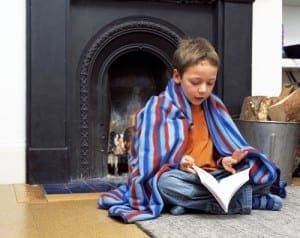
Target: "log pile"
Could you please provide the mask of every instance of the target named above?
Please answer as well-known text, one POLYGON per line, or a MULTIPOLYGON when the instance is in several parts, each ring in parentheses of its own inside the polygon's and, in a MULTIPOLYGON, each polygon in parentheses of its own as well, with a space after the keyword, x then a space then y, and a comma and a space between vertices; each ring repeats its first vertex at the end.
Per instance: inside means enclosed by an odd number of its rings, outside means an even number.
MULTIPOLYGON (((282 89, 280 95, 276 97, 258 96, 250 96, 245 98, 243 102, 241 111, 239 119, 244 120, 273 121, 290 122, 300 122, 300 89, 290 84, 285 84, 282 89)), ((300 159, 300 137, 299 142, 296 151, 296 157, 300 159)), ((298 166, 299 172, 300 170, 300 162, 298 166)), ((300 176, 300 171, 299 175, 300 176)))
POLYGON ((285 84, 282 89, 280 94, 278 97, 258 96, 249 96, 244 99, 241 111, 240 118, 242 120, 247 120, 272 121, 295 122, 300 122, 300 88, 296 88, 290 84, 285 84))

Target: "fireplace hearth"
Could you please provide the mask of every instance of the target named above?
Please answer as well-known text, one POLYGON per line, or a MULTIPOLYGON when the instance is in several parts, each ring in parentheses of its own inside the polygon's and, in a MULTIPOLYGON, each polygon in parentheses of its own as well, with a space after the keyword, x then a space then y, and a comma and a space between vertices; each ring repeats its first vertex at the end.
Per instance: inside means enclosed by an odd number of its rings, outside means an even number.
POLYGON ((251 94, 251 38, 252 0, 211 0, 187 1, 165 0, 157 1, 77 0, 64 1, 56 0, 42 3, 38 1, 27 0, 28 67, 27 120, 27 183, 57 183, 80 179, 101 178, 110 173, 119 174, 126 171, 126 159, 128 155, 126 144, 128 133, 133 123, 134 115, 152 95, 157 95, 163 90, 172 74, 172 56, 180 39, 187 37, 203 36, 214 44, 222 59, 222 63, 215 91, 225 102, 233 116, 238 114, 243 98, 251 94), (119 160, 119 166, 115 165, 119 160))

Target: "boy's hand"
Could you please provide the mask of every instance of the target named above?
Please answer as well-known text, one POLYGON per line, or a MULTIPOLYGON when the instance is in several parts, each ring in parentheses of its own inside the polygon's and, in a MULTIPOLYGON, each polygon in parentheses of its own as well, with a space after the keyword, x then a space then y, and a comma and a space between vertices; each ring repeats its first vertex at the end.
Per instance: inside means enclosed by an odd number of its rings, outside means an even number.
POLYGON ((241 160, 245 158, 248 153, 248 151, 242 149, 238 149, 233 152, 232 156, 228 156, 223 158, 222 160, 222 164, 225 170, 233 174, 236 173, 235 169, 233 167, 234 165, 239 163, 241 160))
POLYGON ((191 167, 194 165, 194 158, 190 157, 192 156, 184 155, 181 160, 180 163, 180 170, 190 173, 196 174, 195 170, 191 167))

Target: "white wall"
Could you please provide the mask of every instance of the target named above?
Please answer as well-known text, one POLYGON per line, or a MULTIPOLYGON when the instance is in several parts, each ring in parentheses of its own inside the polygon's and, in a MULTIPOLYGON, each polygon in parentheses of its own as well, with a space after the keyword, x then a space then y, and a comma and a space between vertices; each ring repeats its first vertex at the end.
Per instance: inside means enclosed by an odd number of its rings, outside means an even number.
POLYGON ((282 84, 282 71, 281 66, 282 44, 282 0, 255 0, 253 7, 253 38, 252 45, 253 43, 252 58, 252 95, 278 96, 280 92, 282 84))
MULTIPOLYGON (((25 60, 26 60, 25 51, 25 0, 0 0, 0 31, 1 35, 0 40, 0 62, 1 70, 0 107, 0 183, 20 183, 25 182, 25 130, 26 126, 25 121, 26 85, 25 60)), ((281 29, 282 7, 281 0, 256 0, 254 3, 253 16, 253 48, 252 95, 276 95, 280 92, 281 86, 281 29)))
POLYGON ((25 0, 10 0, 8 1, 0 0, 0 53, 1 80, 0 95, 0 183, 20 183, 25 182, 25 102, 26 104, 25 70, 25 0))

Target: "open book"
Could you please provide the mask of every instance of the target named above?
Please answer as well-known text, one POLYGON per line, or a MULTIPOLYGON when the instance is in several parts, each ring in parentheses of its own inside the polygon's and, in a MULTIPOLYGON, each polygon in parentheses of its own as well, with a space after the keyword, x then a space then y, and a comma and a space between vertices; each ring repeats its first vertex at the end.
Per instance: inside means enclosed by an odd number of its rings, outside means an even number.
POLYGON ((228 176, 218 181, 209 173, 201 168, 197 167, 198 166, 193 166, 193 168, 197 173, 199 177, 202 184, 208 189, 218 202, 225 212, 228 212, 229 202, 230 204, 231 199, 241 186, 245 184, 249 179, 249 172, 250 168, 244 170, 228 176))

